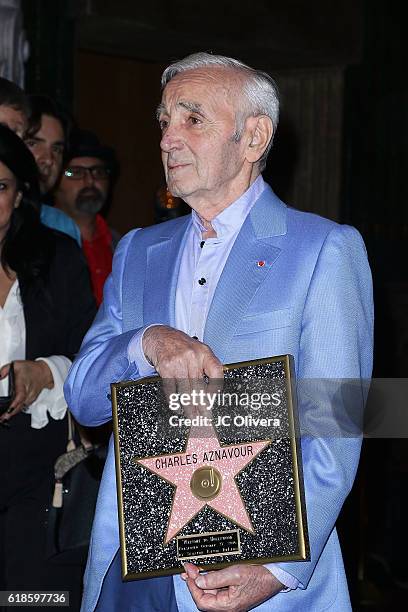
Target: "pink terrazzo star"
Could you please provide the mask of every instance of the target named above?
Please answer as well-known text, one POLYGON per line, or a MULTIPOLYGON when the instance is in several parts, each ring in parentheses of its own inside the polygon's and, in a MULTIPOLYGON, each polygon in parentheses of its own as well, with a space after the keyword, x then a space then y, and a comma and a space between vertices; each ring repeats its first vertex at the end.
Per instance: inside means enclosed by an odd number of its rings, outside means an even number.
POLYGON ((253 527, 236 484, 234 477, 260 453, 270 442, 269 440, 243 443, 221 447, 212 425, 210 431, 207 427, 204 433, 197 428, 192 427, 190 431, 185 452, 137 460, 136 461, 160 477, 176 486, 174 497, 165 540, 166 545, 206 504, 233 522, 249 531, 254 533, 253 527), (203 466, 215 468, 221 475, 221 487, 217 495, 211 500, 199 499, 192 491, 190 484, 194 472, 203 466))

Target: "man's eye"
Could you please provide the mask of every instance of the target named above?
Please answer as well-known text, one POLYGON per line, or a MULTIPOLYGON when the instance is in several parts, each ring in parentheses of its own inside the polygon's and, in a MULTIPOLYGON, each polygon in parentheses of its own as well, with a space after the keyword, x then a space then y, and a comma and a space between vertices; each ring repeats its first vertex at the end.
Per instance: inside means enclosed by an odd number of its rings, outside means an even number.
POLYGON ((161 120, 159 120, 159 124, 160 128, 162 131, 168 127, 168 121, 163 119, 161 120))
POLYGON ((0 191, 2 191, 6 189, 7 187, 8 186, 4 183, 1 183, 0 181, 0 191))
POLYGON ((191 116, 190 118, 189 116, 189 121, 194 125, 195 125, 201 124, 201 119, 195 116, 191 116))
POLYGON ((37 144, 36 141, 28 139, 24 141, 26 145, 27 146, 31 148, 35 146, 37 144))

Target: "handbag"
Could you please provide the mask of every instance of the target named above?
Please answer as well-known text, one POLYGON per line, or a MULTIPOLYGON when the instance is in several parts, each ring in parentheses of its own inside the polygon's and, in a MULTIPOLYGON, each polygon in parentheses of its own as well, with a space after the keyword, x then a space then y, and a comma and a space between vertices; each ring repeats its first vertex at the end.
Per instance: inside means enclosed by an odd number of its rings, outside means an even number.
POLYGON ((46 514, 46 558, 58 564, 85 564, 87 556, 99 487, 107 452, 107 445, 86 445, 82 443, 76 446, 73 435, 73 419, 68 411, 68 439, 67 452, 57 458, 54 466, 55 480, 53 496, 46 514))

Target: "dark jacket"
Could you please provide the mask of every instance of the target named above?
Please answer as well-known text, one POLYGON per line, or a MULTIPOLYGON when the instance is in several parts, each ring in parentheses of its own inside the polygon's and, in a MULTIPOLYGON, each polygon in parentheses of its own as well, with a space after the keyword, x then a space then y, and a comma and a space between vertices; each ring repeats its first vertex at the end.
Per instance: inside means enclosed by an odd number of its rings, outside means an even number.
POLYGON ((44 287, 42 283, 35 283, 27 289, 20 281, 21 292, 24 297, 23 302, 26 327, 26 359, 33 359, 55 355, 64 355, 72 359, 79 349, 82 339, 92 322, 96 312, 96 306, 91 289, 88 269, 82 252, 74 240, 55 230, 49 230, 54 234, 55 244, 55 254, 52 261, 49 273, 48 281, 44 287))

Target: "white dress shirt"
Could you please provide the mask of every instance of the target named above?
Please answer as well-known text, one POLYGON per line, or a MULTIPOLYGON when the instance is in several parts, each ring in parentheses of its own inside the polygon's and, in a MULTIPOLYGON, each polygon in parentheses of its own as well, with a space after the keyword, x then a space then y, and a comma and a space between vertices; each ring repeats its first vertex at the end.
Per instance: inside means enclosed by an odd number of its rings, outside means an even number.
MULTIPOLYGON (((26 331, 23 307, 20 295, 18 280, 16 280, 10 290, 3 307, 0 306, 0 367, 15 360, 25 360, 26 331)), ((39 429, 48 424, 48 415, 57 420, 62 419, 65 415, 67 408, 63 393, 63 384, 67 375, 71 362, 67 357, 57 355, 38 359, 46 362, 50 369, 54 380, 54 385, 52 389, 43 389, 35 401, 24 409, 26 413, 31 415, 31 427, 39 429)), ((0 395, 8 395, 8 378, 0 380, 0 395)))

